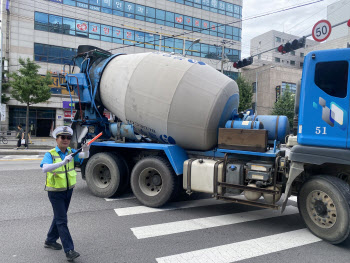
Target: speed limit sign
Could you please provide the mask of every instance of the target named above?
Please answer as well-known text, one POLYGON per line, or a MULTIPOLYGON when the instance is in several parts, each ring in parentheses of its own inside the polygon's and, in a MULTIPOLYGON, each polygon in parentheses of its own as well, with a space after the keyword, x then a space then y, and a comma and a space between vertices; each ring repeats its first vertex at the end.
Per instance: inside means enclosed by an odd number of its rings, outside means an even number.
POLYGON ((312 31, 312 35, 315 41, 320 42, 321 42, 327 39, 331 33, 332 28, 330 22, 326 20, 319 20, 314 26, 312 31))

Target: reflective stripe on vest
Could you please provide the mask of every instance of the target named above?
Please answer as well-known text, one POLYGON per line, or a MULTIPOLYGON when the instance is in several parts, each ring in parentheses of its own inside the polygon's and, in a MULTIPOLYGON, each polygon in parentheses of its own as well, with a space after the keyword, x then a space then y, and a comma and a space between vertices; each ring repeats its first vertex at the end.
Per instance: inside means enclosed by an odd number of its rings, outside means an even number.
MULTIPOLYGON (((47 173, 45 190, 50 191, 64 191, 69 189, 74 188, 74 187, 76 183, 76 172, 74 168, 74 157, 71 162, 52 171, 47 173)), ((52 157, 53 161, 53 163, 58 163, 62 161, 60 155, 56 152, 55 148, 49 151, 52 157)), ((71 152, 71 148, 67 148, 69 155, 71 152)))

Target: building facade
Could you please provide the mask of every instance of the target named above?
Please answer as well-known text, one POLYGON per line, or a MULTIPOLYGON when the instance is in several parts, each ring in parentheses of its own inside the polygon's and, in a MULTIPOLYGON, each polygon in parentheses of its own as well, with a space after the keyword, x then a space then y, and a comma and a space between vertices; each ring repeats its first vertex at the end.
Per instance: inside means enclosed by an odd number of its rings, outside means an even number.
POLYGON ((250 54, 254 55, 265 52, 264 53, 254 58, 254 63, 258 65, 269 64, 273 64, 277 66, 284 66, 294 68, 302 69, 305 52, 305 49, 318 44, 318 43, 310 39, 306 39, 305 47, 290 52, 285 54, 278 52, 277 48, 281 45, 283 45, 296 39, 302 38, 301 36, 297 36, 273 30, 272 30, 251 39, 250 46, 250 54), (263 52, 267 50, 271 51, 263 52))
MULTIPOLYGON (((332 4, 327 7, 327 19, 331 24, 332 26, 339 23, 349 20, 350 8, 350 2, 347 0, 341 0, 332 4)), ((328 41, 341 38, 346 36, 350 33, 349 28, 346 23, 343 24, 332 28, 332 30, 331 34, 328 39, 328 41)))
POLYGON ((295 93, 298 82, 301 78, 302 74, 302 70, 297 68, 272 65, 266 65, 248 69, 242 68, 242 77, 252 84, 254 89, 253 98, 253 106, 256 110, 257 114, 262 115, 270 115, 273 109, 274 105, 278 98, 284 91, 287 87, 291 92, 295 93))
MULTIPOLYGON (((41 66, 40 73, 44 75, 48 70, 53 73, 52 96, 49 101, 33 105, 30 112, 30 127, 33 135, 40 136, 48 136, 50 130, 56 126, 69 123, 74 112, 70 112, 70 95, 65 89, 60 87, 57 74, 67 72, 79 45, 92 45, 116 53, 166 52, 178 54, 193 59, 202 61, 219 70, 223 69, 224 73, 235 79, 238 73, 234 70, 230 62, 239 60, 241 55, 242 8, 243 0, 127 0, 8 0, 2 1, 3 9, 2 15, 3 51, 3 56, 10 72, 16 71, 19 67, 18 58, 32 58, 41 66)), ((12 99, 6 104, 6 120, 2 121, 2 130, 12 130, 19 124, 25 124, 25 106, 12 99)))

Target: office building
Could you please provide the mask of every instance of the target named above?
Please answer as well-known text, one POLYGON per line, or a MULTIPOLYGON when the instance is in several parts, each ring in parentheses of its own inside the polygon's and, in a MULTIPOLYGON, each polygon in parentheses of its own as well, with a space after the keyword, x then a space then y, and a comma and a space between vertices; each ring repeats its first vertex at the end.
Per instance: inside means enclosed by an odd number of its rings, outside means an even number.
MULTIPOLYGON (((30 118, 30 124, 32 128, 32 135, 41 136, 49 136, 49 130, 59 125, 69 124, 72 115, 69 107, 70 97, 67 91, 59 86, 57 74, 67 72, 79 45, 92 45, 116 53, 165 52, 178 54, 193 59, 202 61, 221 71, 222 64, 224 73, 233 78, 237 78, 237 73, 229 62, 240 59, 241 37, 242 0, 130 0, 126 1, 118 0, 8 0, 3 2, 2 25, 4 57, 10 72, 18 70, 18 58, 32 58, 41 66, 40 75, 50 70, 53 74, 52 97, 48 102, 36 104, 31 107, 30 118)), ((25 106, 12 98, 6 106, 6 120, 2 122, 2 129, 13 129, 19 124, 25 124, 25 106)))

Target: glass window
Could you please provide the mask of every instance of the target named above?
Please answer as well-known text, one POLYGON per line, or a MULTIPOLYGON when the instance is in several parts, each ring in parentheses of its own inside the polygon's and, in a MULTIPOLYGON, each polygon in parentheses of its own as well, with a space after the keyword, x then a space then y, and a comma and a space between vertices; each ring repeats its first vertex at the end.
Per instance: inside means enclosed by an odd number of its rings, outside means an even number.
POLYGON ((201 19, 193 18, 193 28, 194 26, 193 30, 196 31, 200 31, 202 21, 201 23, 201 19))
POLYGON ((141 5, 136 5, 136 9, 135 13, 138 15, 145 16, 146 10, 145 6, 141 5))
POLYGON ((181 39, 175 39, 175 48, 174 52, 177 53, 182 54, 183 52, 183 40, 181 39))
POLYGON ((171 12, 166 12, 166 21, 169 22, 174 22, 174 18, 175 14, 171 12))
POLYGON ((63 17, 63 34, 75 35, 75 19, 67 18, 63 17))
POLYGON ((282 95, 286 89, 289 89, 290 92, 295 94, 296 92, 296 85, 297 84, 293 83, 282 82, 281 89, 282 87, 282 95))
POLYGON ((218 53, 217 47, 212 45, 209 46, 209 51, 208 58, 217 59, 219 58, 218 53))
POLYGON ((114 0, 113 3, 113 9, 120 11, 123 11, 124 10, 123 5, 124 5, 124 1, 118 0, 114 0))
POLYGON ((147 7, 146 8, 146 16, 151 18, 155 18, 155 8, 147 7))
POLYGON ((279 63, 280 62, 280 58, 275 57, 275 62, 279 63))
POLYGON ((208 10, 209 12, 210 0, 202 0, 202 9, 204 10, 208 10))
POLYGON ((93 5, 89 5, 89 9, 91 10, 100 12, 101 10, 99 9, 101 8, 93 5))
POLYGON ((72 6, 76 6, 76 4, 75 0, 63 0, 63 4, 69 5, 72 6))
POLYGON ((112 14, 112 9, 107 8, 103 8, 102 6, 101 11, 101 12, 108 13, 108 14, 112 14))
POLYGON ((47 50, 46 45, 34 43, 34 57, 35 61, 46 62, 47 62, 47 50))
POLYGON ((239 36, 239 28, 233 27, 232 28, 232 35, 237 36, 239 36))
POLYGON ((192 6, 193 6, 193 0, 187 0, 189 1, 185 1, 185 5, 192 6))
POLYGON ((76 34, 77 36, 86 37, 88 36, 88 22, 79 20, 76 20, 76 34))
POLYGON ((291 65, 295 65, 295 61, 292 61, 291 59, 290 63, 291 65))
POLYGON ((191 49, 195 51, 192 52, 192 56, 200 57, 200 53, 201 51, 200 47, 200 43, 197 43, 193 45, 191 49))
POLYGON ((165 40, 165 51, 168 52, 174 52, 174 38, 170 38, 168 36, 165 40))
POLYGON ((112 27, 107 25, 101 25, 101 35, 106 36, 110 36, 111 38, 112 34, 112 27))
POLYGON ((95 34, 100 35, 101 31, 100 30, 100 24, 95 23, 91 23, 90 21, 89 26, 89 33, 91 34, 95 34))
POLYGON ((218 0, 211 0, 210 2, 210 6, 213 8, 218 8, 218 0))
POLYGON ((304 53, 301 52, 300 55, 301 59, 302 58, 304 57, 304 53))
POLYGON ((101 4, 101 0, 89 0, 89 3, 96 6, 100 6, 101 4))
POLYGON ((102 0, 101 4, 102 6, 103 7, 112 9, 111 8, 113 7, 112 2, 112 0, 102 0))
POLYGON ((62 33, 62 18, 61 16, 49 15, 49 31, 52 32, 58 33, 62 33))
POLYGON ((62 64, 62 59, 61 50, 63 50, 59 47, 55 46, 49 46, 48 51, 48 62, 51 63, 62 64))
POLYGON ((124 4, 124 11, 128 13, 134 13, 135 11, 135 5, 134 3, 126 2, 124 4))
POLYGON ((303 65, 303 62, 300 62, 300 66, 302 69, 303 65))
POLYGON ((157 9, 156 10, 156 18, 161 20, 165 20, 165 11, 157 9))
POLYGON ((88 9, 88 5, 89 4, 83 3, 78 2, 76 3, 77 7, 88 9))
POLYGON ((218 28, 218 35, 219 37, 223 37, 223 35, 225 32, 225 25, 219 25, 218 28))
POLYGON ((109 37, 102 35, 101 37, 101 41, 112 42, 112 38, 110 37, 109 37))
POLYGON ((37 30, 48 31, 48 14, 41 13, 39 12, 35 12, 35 24, 34 28, 37 30))
POLYGON ((129 45, 133 45, 135 43, 131 42, 134 40, 134 32, 135 34, 134 30, 124 29, 124 43, 129 45), (131 41, 128 41, 129 40, 131 41))
POLYGON ((226 3, 226 12, 234 14, 233 13, 233 4, 229 3, 226 3))
MULTIPOLYGON (((184 16, 184 25, 190 27, 188 28, 192 28, 192 24, 193 18, 189 16, 184 16)), ((189 29, 187 30, 192 30, 190 29, 189 29)))
POLYGON ((115 27, 113 27, 113 37, 122 39, 123 37, 123 28, 115 27))
POLYGON ((204 34, 209 34, 209 22, 204 20, 202 20, 202 28, 203 30, 200 32, 204 34))
POLYGON ((184 0, 176 0, 176 3, 184 4, 184 0))
POLYGON ((135 41, 140 42, 135 45, 138 47, 144 47, 145 45, 144 46, 145 38, 145 33, 137 31, 135 31, 135 41))
POLYGON ((295 51, 291 51, 290 54, 294 56, 295 56, 295 51))
POLYGON ((148 48, 154 49, 155 44, 155 40, 154 35, 149 33, 145 33, 145 43, 146 43, 145 47, 148 48))
POLYGON ((154 35, 156 45, 155 48, 157 50, 159 50, 159 45, 161 45, 161 51, 164 51, 164 48, 165 42, 163 37, 161 41, 159 39, 159 35, 154 35))
POLYGON ((218 33, 217 27, 217 23, 211 22, 210 23, 210 35, 217 36, 217 31, 218 33))
POLYGON ((100 40, 100 35, 93 34, 89 34, 89 38, 91 39, 100 40))
POLYGON ((320 62, 316 64, 315 75, 315 84, 322 90, 329 95, 334 97, 345 98, 347 94, 348 74, 349 66, 347 61, 332 61, 330 62, 320 62))
POLYGON ((201 2, 203 1, 199 0, 194 0, 194 7, 199 8, 201 8, 201 2))
POLYGON ((175 27, 178 28, 183 28, 184 20, 184 16, 179 14, 175 14, 175 27))
POLYGON ((280 43, 281 42, 281 38, 280 37, 276 37, 276 42, 280 43))
POLYGON ((206 58, 208 57, 209 49, 209 45, 207 44, 201 44, 201 57, 206 58))
POLYGON ((225 29, 226 36, 227 35, 233 35, 233 27, 231 26, 227 26, 226 24, 225 29))

